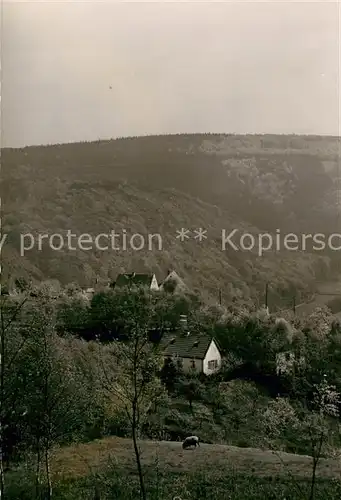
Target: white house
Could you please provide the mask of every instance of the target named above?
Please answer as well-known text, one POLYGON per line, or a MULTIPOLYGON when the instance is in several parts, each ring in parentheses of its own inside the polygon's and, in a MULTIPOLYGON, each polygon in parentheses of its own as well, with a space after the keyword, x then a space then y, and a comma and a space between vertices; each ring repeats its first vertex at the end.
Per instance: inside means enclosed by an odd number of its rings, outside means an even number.
POLYGON ((211 337, 205 334, 195 334, 179 332, 174 332, 165 336, 161 341, 161 346, 163 353, 164 359, 173 359, 174 362, 180 364, 184 372, 187 373, 193 370, 198 373, 203 373, 207 375, 213 374, 221 368, 222 358, 217 342, 211 337))

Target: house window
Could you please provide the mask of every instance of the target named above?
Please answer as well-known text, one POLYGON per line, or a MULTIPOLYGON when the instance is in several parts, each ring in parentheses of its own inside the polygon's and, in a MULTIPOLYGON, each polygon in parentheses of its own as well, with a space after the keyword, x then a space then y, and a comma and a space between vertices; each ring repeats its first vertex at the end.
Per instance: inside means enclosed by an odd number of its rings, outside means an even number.
POLYGON ((191 368, 194 369, 196 368, 195 360, 191 360, 191 368))
POLYGON ((215 359, 215 360, 208 361, 208 369, 213 370, 217 368, 218 366, 218 360, 215 359))

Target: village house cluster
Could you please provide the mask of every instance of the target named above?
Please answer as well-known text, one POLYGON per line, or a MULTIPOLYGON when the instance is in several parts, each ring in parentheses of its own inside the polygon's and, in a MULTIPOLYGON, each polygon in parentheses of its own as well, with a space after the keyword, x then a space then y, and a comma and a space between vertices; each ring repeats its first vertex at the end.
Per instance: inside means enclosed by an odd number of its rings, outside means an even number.
MULTIPOLYGON (((204 333, 193 333, 188 327, 186 316, 182 316, 179 327, 176 331, 168 332, 163 336, 160 344, 163 352, 164 360, 171 359, 182 368, 185 373, 191 372, 202 373, 206 375, 212 374, 216 372, 221 368, 222 360, 222 354, 216 339, 204 333)), ((169 270, 164 280, 159 283, 154 273, 123 273, 118 275, 115 282, 110 283, 110 287, 114 289, 123 287, 144 286, 153 291, 164 291, 168 289, 174 293, 188 290, 187 286, 179 275, 173 270, 169 270)), ((95 292, 94 288, 90 288, 85 291, 90 297, 95 292)))
MULTIPOLYGON (((223 352, 216 338, 203 332, 193 332, 188 326, 187 317, 182 315, 178 328, 173 331, 166 331, 159 342, 163 353, 164 362, 171 360, 186 373, 194 372, 209 375, 221 370, 223 358, 223 352)), ((189 288, 176 271, 169 269, 164 279, 158 283, 155 273, 119 273, 115 281, 108 281, 106 288, 112 289, 141 286, 155 292, 167 291, 173 293, 190 292, 189 288)), ((295 355, 290 348, 276 354, 276 374, 291 373, 304 362, 303 358, 296 359, 295 355)), ((97 286, 80 290, 81 295, 90 302, 96 292, 97 286)), ((269 307, 264 307, 263 312, 266 316, 270 315, 269 307)), ((334 314, 336 321, 341 321, 341 313, 334 314)), ((14 289, 7 292, 12 295, 17 293, 14 289)))

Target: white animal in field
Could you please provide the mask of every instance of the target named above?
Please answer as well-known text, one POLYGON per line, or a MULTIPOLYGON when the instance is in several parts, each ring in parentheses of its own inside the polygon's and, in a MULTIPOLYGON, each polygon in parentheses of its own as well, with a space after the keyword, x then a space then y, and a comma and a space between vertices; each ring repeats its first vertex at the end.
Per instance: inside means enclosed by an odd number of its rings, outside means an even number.
POLYGON ((200 446, 199 442, 199 438, 196 436, 188 436, 184 441, 182 445, 182 448, 185 449, 190 447, 193 446, 196 448, 198 446, 200 446))

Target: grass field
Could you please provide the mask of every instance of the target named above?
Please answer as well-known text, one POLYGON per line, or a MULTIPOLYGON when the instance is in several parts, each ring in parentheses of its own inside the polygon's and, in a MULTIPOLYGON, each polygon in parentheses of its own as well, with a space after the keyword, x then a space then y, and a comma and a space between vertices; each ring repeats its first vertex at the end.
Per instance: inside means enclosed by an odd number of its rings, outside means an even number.
MULTIPOLYGON (((306 500, 310 498, 311 476, 311 457, 249 448, 239 448, 231 446, 204 444, 195 449, 182 450, 181 442, 171 442, 141 441, 140 444, 147 499, 152 500, 241 500, 306 500)), ((140 490, 132 444, 129 439, 112 437, 85 444, 80 444, 55 450, 51 457, 52 481, 55 500, 135 500, 140 497, 140 490)), ((341 497, 340 461, 323 459, 320 463, 317 472, 316 491, 313 500, 333 500, 341 497)), ((36 499, 34 472, 29 468, 21 467, 7 477, 6 499, 11 500, 31 500, 36 499)))
MULTIPOLYGON (((209 464, 210 468, 220 470, 224 469, 244 473, 252 473, 259 476, 271 476, 288 474, 303 478, 311 475, 311 457, 250 448, 242 448, 223 445, 201 444, 200 448, 183 450, 180 442, 171 442, 141 441, 141 448, 142 460, 145 466, 153 466, 157 458, 160 468, 164 470, 186 473, 205 468, 209 464)), ((52 469, 56 476, 83 476, 88 474, 90 470, 99 469, 109 460, 113 461, 124 468, 134 470, 135 466, 133 448, 130 440, 116 437, 112 437, 85 444, 75 445, 57 450, 53 456, 52 469)), ((336 460, 322 459, 318 468, 318 476, 328 478, 339 478, 341 471, 341 463, 336 460)))

